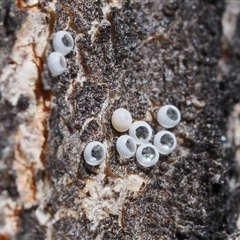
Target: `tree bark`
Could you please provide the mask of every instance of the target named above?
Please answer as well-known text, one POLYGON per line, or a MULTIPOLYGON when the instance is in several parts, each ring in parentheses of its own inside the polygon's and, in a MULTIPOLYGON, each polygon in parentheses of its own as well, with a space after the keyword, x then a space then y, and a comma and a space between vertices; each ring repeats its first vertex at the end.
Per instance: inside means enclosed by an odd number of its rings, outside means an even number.
POLYGON ((226 39, 227 33, 222 31, 222 21, 226 7, 225 1, 203 0, 166 0, 152 1, 102 0, 96 1, 58 0, 53 2, 45 0, 19 1, 0 4, 1 29, 0 44, 1 59, 0 64, 0 170, 1 174, 0 189, 0 239, 54 239, 59 240, 74 239, 132 239, 233 239, 238 235, 236 223, 239 211, 239 191, 237 185, 232 186, 233 181, 238 182, 235 152, 239 145, 231 134, 235 131, 232 109, 239 101, 239 64, 239 29, 235 29, 231 44, 226 39), (156 121, 157 110, 164 104, 173 104, 180 109, 182 117, 180 124, 171 130, 177 137, 178 147, 172 154, 160 157, 158 164, 150 168, 141 167, 134 157, 126 160, 119 156, 115 147, 117 138, 122 135, 114 130, 111 124, 111 113, 119 107, 127 108, 135 120, 146 120, 152 127, 154 134, 163 129, 156 121), (52 51, 51 34, 60 30, 67 30, 72 34, 75 43, 73 51, 67 55, 67 70, 59 76, 52 76, 46 65, 46 58, 52 51), (101 165, 94 167, 84 163, 83 152, 86 144, 94 140, 103 142, 107 149, 107 157, 101 165))

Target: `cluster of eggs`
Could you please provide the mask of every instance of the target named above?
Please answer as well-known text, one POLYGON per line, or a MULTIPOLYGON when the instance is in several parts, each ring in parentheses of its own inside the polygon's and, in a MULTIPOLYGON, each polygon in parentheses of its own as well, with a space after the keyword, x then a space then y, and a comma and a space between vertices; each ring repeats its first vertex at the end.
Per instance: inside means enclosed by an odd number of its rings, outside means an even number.
MULTIPOLYGON (((118 138, 116 144, 116 148, 120 156, 124 158, 129 158, 135 155, 137 160, 139 164, 145 167, 150 167, 154 165, 158 162, 159 158, 159 154, 166 155, 171 153, 176 147, 177 143, 175 135, 171 132, 166 130, 159 131, 155 136, 152 145, 150 141, 152 137, 153 131, 149 124, 144 121, 136 121, 132 123, 132 117, 129 111, 123 108, 119 108, 113 112, 111 120, 113 127, 119 132, 124 132, 128 131, 128 134, 123 135, 118 138)), ((176 126, 180 121, 181 117, 180 112, 175 106, 171 105, 165 105, 158 110, 157 116, 157 120, 162 127, 167 128, 172 128, 176 126)), ((97 165, 101 163, 104 159, 106 154, 106 150, 103 144, 99 142, 95 141, 87 145, 84 151, 84 158, 87 163, 91 165, 97 165)))
POLYGON ((66 69, 67 65, 66 62, 65 54, 66 55, 72 51, 74 43, 72 36, 66 31, 59 31, 55 33, 54 32, 53 37, 52 44, 55 51, 51 53, 50 54, 47 59, 47 65, 50 72, 54 75, 59 75, 63 73, 66 69))
MULTIPOLYGON (((132 117, 129 111, 120 107, 112 115, 112 119, 111 119, 113 127, 119 132, 124 132, 129 131, 128 135, 126 134, 119 137, 116 143, 116 148, 120 156, 124 158, 128 158, 132 157, 136 154, 137 161, 143 166, 150 167, 156 164, 159 159, 159 154, 165 155, 171 153, 176 148, 177 142, 174 134, 167 130, 159 131, 155 136, 152 145, 150 142, 153 132, 149 124, 143 121, 136 121, 132 124, 132 117)), ((47 57, 47 65, 50 72, 54 75, 60 75, 65 71, 67 66, 65 57, 73 48, 74 42, 72 36, 66 31, 59 31, 54 33, 52 43, 54 51, 47 57)), ((157 116, 158 123, 166 128, 173 128, 180 122, 181 116, 178 108, 172 105, 165 105, 159 109, 157 116)), ((100 164, 104 159, 106 155, 106 149, 102 143, 94 140, 87 145, 84 151, 84 158, 87 163, 94 166, 100 164)))

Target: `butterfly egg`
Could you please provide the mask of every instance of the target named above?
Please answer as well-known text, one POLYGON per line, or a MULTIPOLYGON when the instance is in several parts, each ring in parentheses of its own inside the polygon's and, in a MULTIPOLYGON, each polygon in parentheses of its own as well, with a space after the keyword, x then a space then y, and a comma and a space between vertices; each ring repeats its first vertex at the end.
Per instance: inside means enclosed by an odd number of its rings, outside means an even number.
POLYGON ((90 165, 95 166, 100 164, 105 158, 106 154, 106 150, 104 146, 101 142, 95 141, 91 142, 86 146, 86 147, 84 151, 84 158, 86 162, 90 165))
POLYGON ((168 131, 164 130, 165 131, 160 131, 155 135, 154 140, 154 145, 158 150, 161 154, 165 155, 169 154, 175 150, 177 143, 176 138, 174 134, 168 131))
POLYGON ((68 54, 73 48, 74 42, 72 36, 66 31, 59 31, 54 34, 53 41, 52 40, 53 47, 55 51, 60 53, 64 55, 68 54))
POLYGON ((130 113, 130 112, 123 108, 118 108, 120 109, 115 110, 112 115, 111 121, 114 128, 119 132, 123 132, 127 131, 130 127, 132 123, 132 117, 130 113))
POLYGON ((145 167, 150 167, 154 165, 158 162, 159 158, 159 153, 155 146, 149 143, 141 145, 140 145, 137 150, 136 154, 136 158, 140 165, 144 166, 145 167))
POLYGON ((176 107, 172 105, 164 105, 166 106, 161 107, 158 112, 157 115, 157 120, 159 123, 161 125, 166 128, 170 128, 174 127, 179 123, 181 119, 181 115, 179 109, 176 107))
POLYGON ((144 121, 135 121, 130 127, 129 131, 129 135, 135 140, 138 145, 148 143, 152 136, 152 129, 149 124, 144 121))
POLYGON ((129 158, 133 156, 135 154, 136 150, 136 143, 135 141, 131 136, 127 135, 122 135, 124 136, 119 137, 116 143, 116 147, 118 152, 121 157, 125 158, 129 158))
POLYGON ((66 60, 64 56, 61 53, 57 52, 53 52, 48 56, 47 61, 47 65, 50 72, 54 75, 59 75, 63 73, 66 69, 66 60))

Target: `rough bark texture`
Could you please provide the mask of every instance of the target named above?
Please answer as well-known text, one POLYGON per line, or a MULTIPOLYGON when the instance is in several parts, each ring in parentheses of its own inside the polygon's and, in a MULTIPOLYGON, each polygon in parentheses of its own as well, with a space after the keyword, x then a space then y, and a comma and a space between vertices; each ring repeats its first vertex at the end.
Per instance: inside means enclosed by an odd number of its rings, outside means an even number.
MULTIPOLYGON (((199 0, 123 1, 118 0, 100 1, 84 1, 65 0, 53 2, 45 0, 18 1, 15 5, 13 1, 0 5, 0 18, 1 24, 0 53, 5 52, 0 61, 0 137, 1 178, 0 185, 0 239, 54 239, 58 240, 73 239, 137 239, 236 239, 240 225, 238 215, 240 208, 237 166, 239 141, 236 135, 240 109, 235 106, 239 101, 239 28, 239 13, 235 13, 235 26, 232 36, 221 28, 229 22, 225 10, 231 2, 199 0), (175 133, 178 143, 177 149, 170 156, 161 156, 158 164, 150 168, 141 167, 134 157, 128 160, 120 158, 115 149, 116 140, 121 135, 112 128, 110 118, 113 111, 119 107, 127 108, 132 114, 134 120, 145 120, 151 125, 155 133, 163 128, 156 122, 156 113, 160 106, 170 103, 175 105, 181 110, 182 122, 171 131, 175 133), (49 73, 45 64, 47 55, 53 50, 51 44, 51 33, 66 28, 75 39, 75 48, 67 57, 68 68, 62 75, 55 77, 49 73), (107 148, 107 157, 100 166, 94 167, 85 164, 82 154, 86 144, 94 140, 102 141, 107 148), (12 18, 8 8, 16 15, 12 18), (3 41, 7 34, 10 41, 3 41)), ((227 8, 230 15, 234 14, 227 8)))

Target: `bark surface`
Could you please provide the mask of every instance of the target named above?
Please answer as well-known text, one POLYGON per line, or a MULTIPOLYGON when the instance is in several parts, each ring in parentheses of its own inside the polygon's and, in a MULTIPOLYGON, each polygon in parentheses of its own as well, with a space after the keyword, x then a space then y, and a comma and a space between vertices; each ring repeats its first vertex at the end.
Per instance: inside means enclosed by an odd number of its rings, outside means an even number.
POLYGON ((94 1, 60 0, 56 1, 38 0, 20 1, 9 1, 8 5, 0 3, 1 34, 0 39, 0 53, 4 52, 0 61, 0 172, 1 176, 0 187, 0 239, 26 240, 31 239, 81 240, 102 239, 142 240, 163 239, 231 239, 237 236, 237 221, 239 210, 239 190, 235 183, 238 179, 235 157, 238 142, 231 142, 232 125, 231 112, 239 100, 239 29, 235 29, 231 44, 221 37, 229 35, 222 31, 222 21, 227 4, 223 1, 197 0, 126 1, 122 0, 94 1), (178 147, 172 154, 160 157, 158 164, 150 168, 141 167, 134 157, 126 160, 119 156, 115 147, 117 138, 122 135, 114 130, 110 121, 112 112, 119 107, 128 109, 135 120, 147 121, 155 133, 163 129, 156 121, 157 110, 164 104, 173 104, 180 109, 182 116, 180 124, 171 130, 177 137, 178 147), (73 36, 75 43, 73 51, 67 55, 67 70, 58 77, 52 76, 45 65, 46 58, 53 49, 51 43, 51 33, 64 29, 68 30, 73 36), (87 165, 83 158, 83 151, 87 143, 95 140, 103 142, 107 149, 107 157, 101 165, 96 167, 87 165))

